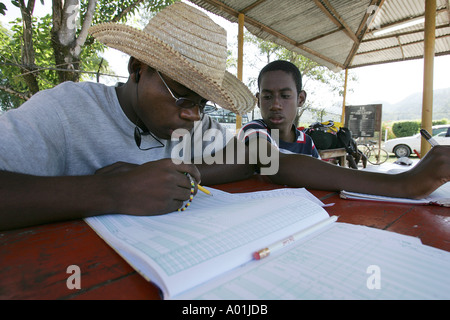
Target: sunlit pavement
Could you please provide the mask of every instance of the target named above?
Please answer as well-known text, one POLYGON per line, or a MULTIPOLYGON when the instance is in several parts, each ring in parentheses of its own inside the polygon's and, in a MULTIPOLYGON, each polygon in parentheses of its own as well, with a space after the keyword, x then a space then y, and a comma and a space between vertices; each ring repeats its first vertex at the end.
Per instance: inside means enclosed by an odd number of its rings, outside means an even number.
POLYGON ((409 157, 406 161, 411 163, 410 165, 404 164, 402 164, 394 163, 400 160, 395 157, 390 157, 390 159, 386 162, 380 165, 374 165, 367 162, 367 164, 366 168, 363 168, 362 163, 358 163, 358 169, 361 170, 369 171, 373 172, 390 173, 397 173, 409 170, 410 169, 420 161, 417 157, 409 157))

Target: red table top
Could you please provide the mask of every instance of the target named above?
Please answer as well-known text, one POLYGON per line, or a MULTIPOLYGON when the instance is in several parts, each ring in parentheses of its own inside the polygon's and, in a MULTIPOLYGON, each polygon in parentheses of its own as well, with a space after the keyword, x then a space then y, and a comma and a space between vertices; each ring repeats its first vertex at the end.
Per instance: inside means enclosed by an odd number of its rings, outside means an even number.
MULTIPOLYGON (((64 222, 0 232, 0 299, 160 299, 157 287, 145 280, 123 259, 110 247, 82 220, 64 222), (66 270, 71 265, 79 266, 81 273, 81 289, 68 289, 67 282, 72 273, 66 270)), ((419 237, 423 244, 450 251, 450 209, 436 206, 421 206, 348 200, 340 199, 338 193, 324 191, 308 190, 326 204, 333 203, 335 205, 324 208, 329 214, 339 216, 338 221, 367 226, 419 237)), ((233 193, 275 189, 283 186, 270 183, 259 175, 244 181, 213 186, 218 189, 233 193)))

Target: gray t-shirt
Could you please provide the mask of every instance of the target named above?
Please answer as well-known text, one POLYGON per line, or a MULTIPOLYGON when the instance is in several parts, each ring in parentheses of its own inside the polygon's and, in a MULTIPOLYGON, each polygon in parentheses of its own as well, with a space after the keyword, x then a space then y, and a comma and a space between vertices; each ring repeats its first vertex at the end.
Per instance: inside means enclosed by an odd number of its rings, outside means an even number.
MULTIPOLYGON (((135 125, 127 118, 120 106, 114 87, 91 82, 74 83, 65 82, 52 89, 41 91, 17 109, 9 111, 0 116, 0 170, 45 176, 94 174, 95 170, 119 161, 139 164, 160 159, 174 157, 171 151, 175 148, 180 156, 188 154, 187 149, 180 148, 180 140, 156 140, 150 135, 142 135, 142 147, 157 147, 146 151, 140 150, 136 145, 134 138, 135 125)), ((216 150, 224 146, 231 136, 220 124, 205 115, 201 121, 196 122, 188 140, 193 141, 190 155, 197 157, 200 149, 204 150, 209 143, 214 142, 216 150), (209 130, 214 133, 213 138, 205 139, 201 133, 209 130)))

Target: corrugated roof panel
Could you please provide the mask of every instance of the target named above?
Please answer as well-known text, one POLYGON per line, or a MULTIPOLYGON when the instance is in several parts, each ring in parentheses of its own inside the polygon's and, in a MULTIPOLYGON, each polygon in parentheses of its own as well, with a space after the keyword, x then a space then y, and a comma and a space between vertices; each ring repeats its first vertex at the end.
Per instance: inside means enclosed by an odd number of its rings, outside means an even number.
POLYGON ((424 38, 424 32, 418 32, 410 34, 409 34, 397 37, 400 39, 401 44, 405 44, 418 42, 418 41, 422 42, 424 38))
POLYGON ((396 60, 396 57, 401 57, 402 55, 401 49, 398 47, 394 48, 392 48, 380 51, 360 54, 355 55, 353 60, 352 63, 354 66, 370 64, 375 64, 380 60, 385 62, 394 61, 396 60))
POLYGON ((334 10, 336 11, 339 16, 347 25, 351 29, 353 33, 356 33, 362 20, 362 16, 364 15, 367 10, 368 4, 369 2, 366 0, 356 0, 352 1, 344 0, 328 0, 334 10))
POLYGON ((450 36, 446 36, 446 37, 439 38, 435 40, 435 52, 436 54, 441 53, 445 53, 450 54, 450 36))
POLYGON ((344 32, 340 31, 339 33, 327 36, 314 41, 310 42, 306 44, 307 46, 315 51, 320 52, 326 56, 344 65, 344 63, 348 56, 349 52, 353 45, 353 40, 348 37, 344 32))
MULTIPOLYGON (((425 0, 385 0, 379 10, 373 11, 376 6, 370 7, 372 0, 319 0, 319 2, 308 0, 267 0, 263 1, 253 0, 191 0, 196 4, 233 22, 237 22, 237 14, 244 9, 246 17, 245 25, 248 30, 257 36, 274 42, 284 46, 334 70, 341 68, 348 68, 370 64, 382 63, 423 56, 423 23, 380 36, 375 36, 374 31, 381 30, 394 24, 398 24, 412 18, 423 16, 425 9, 425 0), (365 32, 362 43, 355 36, 355 32, 362 27, 365 32), (371 30, 364 30, 372 19, 371 30), (353 35, 349 35, 344 26, 350 29, 353 35), (349 58, 349 54, 355 54, 354 58, 349 58), (247 10, 250 5, 255 5, 251 9, 247 10), (323 10, 329 10, 327 15, 323 10), (341 22, 336 23, 333 18, 341 22), (357 49, 355 53, 355 43, 357 49)), ((449 4, 448 0, 437 0, 436 35, 436 54, 450 53, 450 23, 449 4)))
POLYGON ((386 48, 393 47, 398 45, 398 41, 397 39, 393 37, 388 37, 390 38, 386 38, 378 40, 363 42, 360 44, 359 48, 358 53, 368 52, 369 51, 373 51, 386 48))
POLYGON ((418 42, 420 43, 416 43, 403 46, 402 47, 405 59, 416 57, 423 57, 424 51, 424 46, 423 42, 418 42))
POLYGON ((446 10, 441 10, 436 16, 436 26, 443 25, 449 25, 449 12, 446 10))
POLYGON ((424 5, 424 0, 392 0, 390 1, 385 1, 381 8, 380 16, 381 20, 381 25, 388 25, 397 21, 415 17, 423 15, 425 6, 424 5))
POLYGON ((276 31, 281 33, 294 40, 301 43, 319 35, 335 30, 335 26, 315 4, 311 1, 298 1, 281 0, 277 1, 265 1, 255 8, 249 11, 247 15, 251 18, 263 23, 267 26, 276 31))
POLYGON ((450 35, 450 25, 447 27, 441 28, 436 30, 436 38, 441 37, 445 35, 450 35))

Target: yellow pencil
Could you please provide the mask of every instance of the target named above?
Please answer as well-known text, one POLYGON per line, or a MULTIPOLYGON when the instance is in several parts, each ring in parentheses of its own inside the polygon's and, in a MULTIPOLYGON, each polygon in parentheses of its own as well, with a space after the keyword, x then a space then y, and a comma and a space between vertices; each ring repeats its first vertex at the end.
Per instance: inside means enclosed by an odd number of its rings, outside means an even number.
POLYGON ((206 194, 211 195, 212 195, 210 191, 206 189, 199 184, 197 184, 198 189, 206 194))

